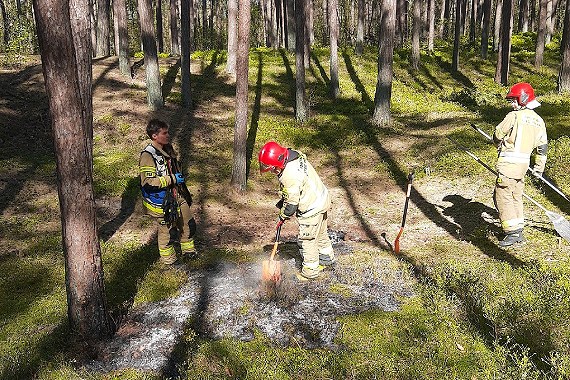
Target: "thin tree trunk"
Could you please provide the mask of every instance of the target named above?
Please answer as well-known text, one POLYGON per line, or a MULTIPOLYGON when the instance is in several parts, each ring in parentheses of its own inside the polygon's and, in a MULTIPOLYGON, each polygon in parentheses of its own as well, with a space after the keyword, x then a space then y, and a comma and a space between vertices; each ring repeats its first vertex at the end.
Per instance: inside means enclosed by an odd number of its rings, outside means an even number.
POLYGON ((455 15, 454 38, 454 44, 452 58, 452 71, 457 72, 459 69, 459 54, 461 34, 462 6, 463 3, 462 0, 457 0, 456 3, 455 15))
POLYGON ((139 19, 141 32, 141 36, 144 54, 144 62, 146 74, 147 96, 148 105, 151 110, 157 110, 163 106, 163 101, 161 87, 157 48, 155 38, 155 33, 151 0, 138 0, 139 19))
POLYGON ((192 107, 191 86, 191 47, 192 49, 191 40, 191 33, 193 21, 193 11, 192 0, 181 0, 181 12, 180 10, 181 19, 181 93, 183 106, 188 109, 192 107))
POLYGON ((309 69, 310 63, 311 40, 312 26, 310 14, 312 7, 312 1, 308 0, 304 0, 303 3, 304 9, 303 13, 304 13, 305 28, 304 31, 304 41, 305 45, 304 50, 304 67, 309 69))
POLYGON ((375 106, 372 119, 372 123, 377 126, 383 125, 391 123, 391 116, 390 109, 393 73, 393 61, 396 9, 396 0, 383 0, 381 4, 381 9, 380 34, 383 38, 380 38, 378 60, 378 76, 374 101, 375 106))
POLYGON ((519 32, 528 32, 529 24, 528 25, 529 15, 529 0, 520 0, 519 9, 519 20, 518 24, 519 32))
POLYGON ((156 0, 156 8, 155 12, 156 20, 156 37, 158 48, 158 52, 164 52, 164 38, 163 27, 162 4, 162 0, 156 0))
POLYGON ((330 42, 330 75, 331 79, 330 83, 331 89, 331 95, 335 100, 340 95, 339 85, 338 62, 338 48, 337 46, 339 30, 338 21, 338 5, 337 0, 328 0, 329 8, 329 20, 330 42))
POLYGON ((491 11, 491 0, 483 0, 483 11, 482 9, 483 15, 481 37, 481 56, 483 59, 487 59, 488 52, 489 38, 490 23, 491 11))
POLYGON ((502 16, 500 39, 497 63, 495 77, 495 82, 504 85, 502 86, 507 86, 508 82, 508 78, 510 61, 510 54, 512 29, 513 15, 513 0, 503 0, 502 16))
POLYGON ((545 45, 549 43, 550 43, 554 27, 554 19, 553 21, 554 15, 554 9, 553 2, 552 0, 548 0, 546 4, 547 4, 546 23, 545 44, 545 45))
POLYGON ((63 247, 65 259, 68 314, 71 327, 87 342, 94 343, 111 333, 111 327, 107 312, 104 294, 103 271, 99 241, 97 236, 95 207, 92 174, 92 119, 87 119, 92 113, 91 92, 91 54, 89 8, 87 1, 48 0, 44 1, 34 0, 34 9, 52 125, 55 153, 62 227, 63 247))
POLYGON ((119 69, 122 75, 131 76, 131 70, 129 60, 129 56, 128 29, 126 7, 125 0, 113 0, 113 5, 115 36, 115 44, 116 54, 118 55, 119 69))
POLYGON ((296 31, 295 24, 295 0, 287 0, 287 22, 288 26, 287 31, 288 49, 292 51, 295 49, 295 43, 296 38, 295 35, 296 31))
POLYGON ((110 0, 97 0, 98 7, 97 18, 97 37, 96 56, 101 57, 106 57, 110 55, 110 0))
POLYGON ((170 0, 170 29, 171 51, 172 55, 180 55, 181 53, 180 43, 181 43, 180 39, 179 16, 179 0, 170 0))
POLYGON ((356 41, 356 54, 362 55, 363 51, 364 39, 364 32, 365 10, 365 0, 358 0, 357 34, 356 41))
POLYGON ((297 121, 302 122, 306 121, 308 117, 308 110, 305 101, 305 67, 304 62, 305 40, 305 13, 304 0, 295 0, 296 18, 296 48, 295 52, 296 72, 296 100, 295 117, 297 121))
POLYGON ((9 23, 10 25, 8 15, 6 11, 5 5, 3 0, 0 0, 0 10, 2 14, 3 25, 4 31, 3 38, 4 44, 7 46, 9 43, 10 37, 9 30, 10 30, 9 23))
POLYGON ((570 92, 570 1, 566 0, 565 13, 563 28, 563 34, 561 44, 561 54, 562 60, 558 78, 558 84, 557 89, 559 93, 570 92))
POLYGON ((471 15, 470 19, 469 38, 470 43, 474 43, 476 38, 477 16, 477 1, 475 0, 471 0, 471 15))
POLYGON ((498 53, 500 41, 500 35, 501 25, 503 6, 503 0, 497 0, 495 16, 494 25, 493 51, 498 53))
POLYGON ((443 23, 443 39, 448 40, 449 36, 449 32, 451 20, 451 1, 453 0, 444 0, 444 16, 442 21, 443 23))
POLYGON ((535 53, 535 58, 534 67, 539 70, 542 65, 545 45, 546 36, 546 32, 547 4, 550 0, 540 0, 539 7, 539 13, 538 26, 537 39, 535 53))
POLYGON ((420 58, 420 43, 421 21, 421 0, 413 0, 412 7, 413 16, 412 33, 411 59, 411 66, 413 70, 417 70, 419 66, 420 58))
POLYGON ((436 1, 434 0, 428 0, 428 41, 427 45, 429 53, 433 52, 434 48, 435 30, 435 9, 436 1))
POLYGON ((236 61, 236 91, 235 120, 232 175, 231 184, 234 189, 240 192, 246 191, 247 172, 246 174, 247 167, 246 163, 248 108, 248 81, 249 59, 250 8, 250 0, 239 0, 238 19, 238 41, 236 61))
POLYGON ((238 14, 238 0, 228 0, 228 30, 227 53, 227 57, 226 72, 235 76, 236 72, 236 51, 238 36, 237 30, 238 14))

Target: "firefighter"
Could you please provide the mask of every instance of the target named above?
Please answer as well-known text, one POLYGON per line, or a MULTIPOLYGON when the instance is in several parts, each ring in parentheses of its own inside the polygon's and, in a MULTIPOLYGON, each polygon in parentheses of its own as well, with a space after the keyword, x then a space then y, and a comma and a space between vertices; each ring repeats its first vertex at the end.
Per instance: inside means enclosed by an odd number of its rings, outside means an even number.
POLYGON ((185 185, 185 179, 178 166, 173 148, 170 144, 169 128, 166 123, 158 119, 151 119, 146 127, 146 131, 151 141, 140 154, 139 166, 142 197, 146 213, 156 219, 158 234, 158 245, 161 262, 165 264, 174 264, 177 258, 174 243, 179 243, 182 255, 195 256, 196 252, 193 238, 196 230, 196 224, 191 212, 191 196, 185 185))
POLYGON ((533 110, 541 105, 535 98, 534 90, 530 84, 522 82, 512 86, 506 96, 513 109, 496 128, 493 137, 498 150, 497 175, 494 193, 494 200, 505 236, 498 244, 502 247, 507 247, 524 241, 523 232, 524 223, 523 204, 524 176, 531 162, 531 155, 536 148, 532 173, 539 178, 544 171, 547 158, 547 150, 548 144, 545 124, 542 118, 533 110))
POLYGON ((302 269, 298 275, 299 279, 315 279, 325 267, 334 265, 336 261, 332 246, 327 229, 328 211, 331 205, 331 198, 328 190, 304 154, 298 151, 283 147, 276 142, 270 141, 263 146, 259 153, 260 172, 271 172, 276 175, 280 183, 280 189, 281 201, 276 205, 279 209, 279 219, 281 223, 295 215, 299 226, 298 241, 299 239, 300 252, 303 258, 302 269))

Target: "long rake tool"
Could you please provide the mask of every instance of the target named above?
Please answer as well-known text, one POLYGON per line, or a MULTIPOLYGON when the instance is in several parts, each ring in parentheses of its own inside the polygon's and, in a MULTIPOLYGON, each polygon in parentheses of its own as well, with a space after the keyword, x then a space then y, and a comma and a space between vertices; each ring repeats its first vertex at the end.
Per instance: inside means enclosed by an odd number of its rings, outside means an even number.
MULTIPOLYGON (((544 177, 540 175, 539 179, 541 180, 552 189, 567 201, 570 202, 570 198, 559 189, 553 184, 544 177)), ((486 138, 488 140, 492 142, 493 140, 491 136, 481 129, 474 124, 471 124, 472 129, 473 128, 486 138)), ((528 170, 532 175, 532 169, 529 168, 528 170)))
POLYGON ((408 183, 406 197, 403 214, 402 221, 402 223, 398 234, 394 242, 394 251, 397 255, 400 251, 400 237, 401 237, 403 233, 406 220, 409 202, 412 186, 414 176, 414 172, 413 172, 408 175, 408 183))
MULTIPOLYGON (((523 196, 545 212, 547 216, 553 224, 554 228, 561 237, 570 242, 570 223, 565 218, 558 214, 554 212, 548 210, 543 206, 529 196, 523 193, 523 196)), ((456 145, 471 157, 496 176, 499 174, 484 162, 481 159, 454 140, 450 139, 456 145)))

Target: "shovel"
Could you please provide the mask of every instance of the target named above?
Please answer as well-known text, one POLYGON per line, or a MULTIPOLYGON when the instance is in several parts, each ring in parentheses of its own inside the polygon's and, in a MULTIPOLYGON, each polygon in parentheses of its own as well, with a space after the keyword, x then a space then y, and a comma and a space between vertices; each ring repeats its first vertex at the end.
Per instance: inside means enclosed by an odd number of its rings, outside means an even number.
MULTIPOLYGON (((564 218, 560 215, 554 212, 548 210, 543 206, 529 196, 523 193, 523 196, 545 212, 547 216, 553 224, 554 228, 559 235, 566 240, 570 242, 570 223, 564 218)), ((449 138, 453 142, 461 149, 471 157, 483 166, 488 170, 495 175, 497 175, 496 171, 490 167, 478 157, 459 144, 459 143, 449 138)))
POLYGON ((399 245, 401 235, 403 234, 408 208, 412 185, 414 175, 414 171, 408 175, 408 184, 405 203, 403 215, 402 222, 399 232, 394 242, 394 251, 397 255, 398 254, 400 250, 400 243, 399 245))
MULTIPOLYGON (((536 177, 541 180, 553 190, 557 193, 567 201, 570 202, 570 199, 558 188, 544 177, 540 176, 541 177, 536 177)), ((478 127, 474 124, 471 124, 472 129, 473 128, 486 138, 488 140, 492 142, 493 141, 492 137, 478 127)), ((529 166, 528 172, 532 174, 532 170, 529 166)))
POLYGON ((262 281, 267 282, 272 282, 276 283, 280 281, 281 277, 281 273, 280 262, 274 259, 275 253, 276 255, 282 224, 283 226, 283 221, 279 221, 277 225, 276 232, 275 242, 269 260, 264 260, 262 263, 262 281))

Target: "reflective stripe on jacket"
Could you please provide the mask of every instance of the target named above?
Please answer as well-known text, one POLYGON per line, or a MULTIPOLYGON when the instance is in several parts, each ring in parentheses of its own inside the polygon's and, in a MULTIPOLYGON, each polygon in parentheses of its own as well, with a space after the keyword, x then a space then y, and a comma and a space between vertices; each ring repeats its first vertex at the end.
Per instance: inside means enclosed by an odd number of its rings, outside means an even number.
POLYGON ((141 153, 139 162, 139 166, 141 186, 141 191, 143 199, 143 204, 149 214, 159 216, 163 216, 162 203, 166 194, 166 190, 173 182, 168 169, 168 161, 170 157, 167 153, 151 144, 149 144, 141 153))
POLYGON ((284 201, 283 210, 288 204, 297 205, 297 216, 307 218, 327 211, 330 207, 330 196, 328 190, 304 154, 298 152, 298 158, 288 162, 284 169, 278 177, 280 182, 281 193, 284 201))
MULTIPOLYGON (((548 142, 544 120, 533 110, 524 108, 509 112, 504 119, 496 128, 494 135, 495 140, 499 142, 499 156, 497 162, 497 171, 510 178, 517 179, 523 178, 529 167, 531 155, 534 149, 541 146, 546 146, 548 142)), ((535 158, 535 168, 541 172, 544 171, 546 160, 546 155, 537 154, 535 158)))

